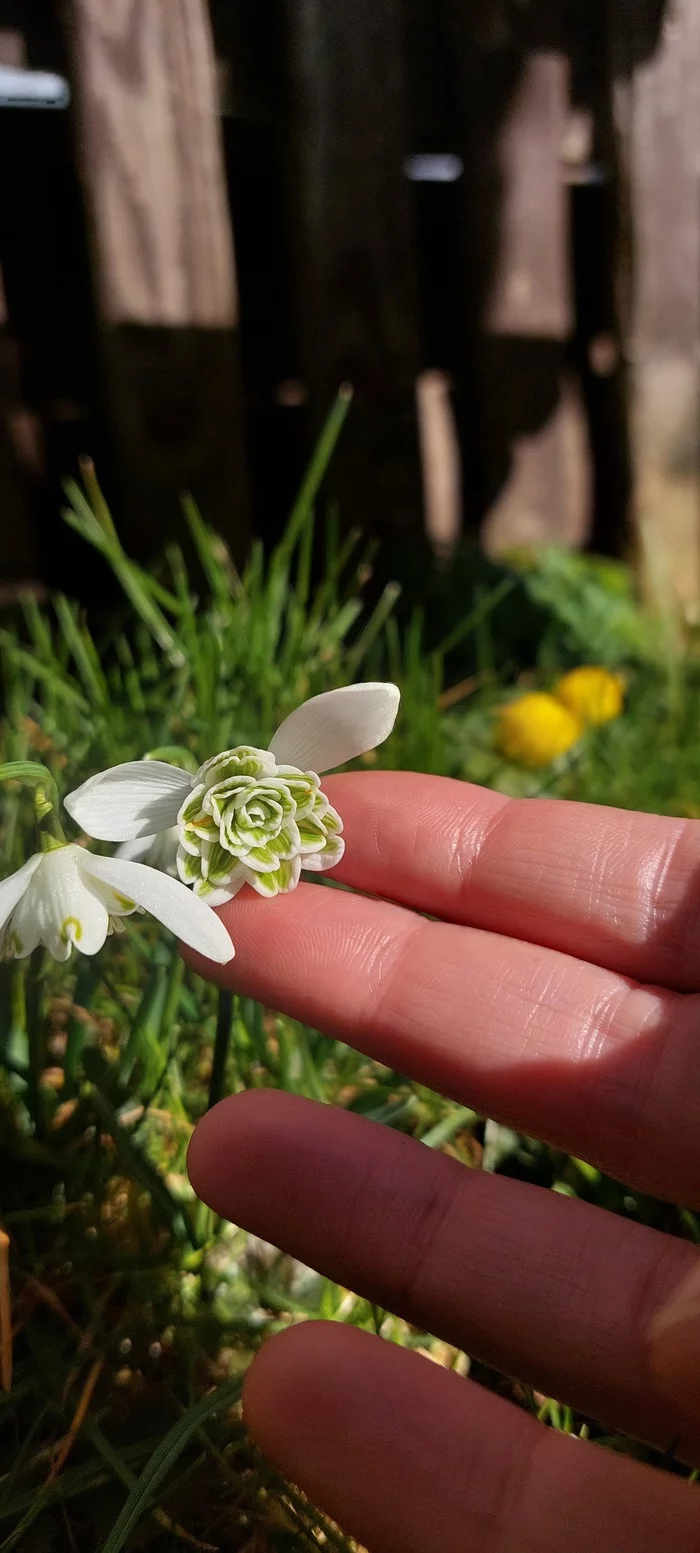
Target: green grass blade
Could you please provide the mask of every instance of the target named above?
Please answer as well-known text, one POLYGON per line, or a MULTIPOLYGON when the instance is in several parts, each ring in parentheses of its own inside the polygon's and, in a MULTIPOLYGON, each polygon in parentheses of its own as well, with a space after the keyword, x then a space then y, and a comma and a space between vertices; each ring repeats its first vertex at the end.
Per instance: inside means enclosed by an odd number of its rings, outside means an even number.
POLYGON ((185 654, 176 634, 150 593, 150 579, 124 552, 110 518, 107 527, 95 515, 90 504, 75 481, 67 481, 65 488, 72 506, 63 510, 63 518, 105 557, 139 618, 144 622, 172 663, 178 665, 186 661, 185 654))
POLYGON ((104 531, 96 517, 88 500, 77 481, 71 478, 64 482, 64 488, 70 504, 68 508, 62 509, 62 517, 80 536, 104 554, 107 546, 107 540, 104 531))
POLYGON ((466 1107, 461 1107, 452 1111, 443 1119, 423 1134, 420 1140, 426 1146, 432 1148, 439 1148, 454 1137, 457 1132, 474 1125, 478 1118, 477 1113, 466 1107))
POLYGON ((230 607, 231 599, 240 596, 242 585, 232 560, 221 537, 206 524, 192 496, 187 492, 182 498, 182 508, 200 563, 211 588, 212 595, 219 603, 230 607))
MULTIPOLYGON (((63 1065, 64 1069, 66 1094, 73 1094, 77 1086, 81 1059, 86 1037, 86 1027, 84 1019, 72 1013, 66 1026, 66 1045, 63 1065)), ((100 968, 98 960, 94 957, 86 957, 81 960, 78 971, 72 1001, 74 1008, 87 1011, 100 979, 100 968)))
POLYGON ((89 706, 83 694, 70 682, 63 677, 51 666, 44 663, 29 650, 19 646, 9 632, 2 630, 0 634, 0 643, 6 650, 8 658, 14 666, 25 668, 38 680, 52 690, 56 697, 67 705, 88 714, 89 706))
POLYGON ((166 1435, 140 1475, 102 1549, 102 1553, 121 1553, 134 1529, 145 1512, 151 1508, 162 1484, 200 1424, 223 1406, 233 1406, 241 1397, 242 1380, 236 1379, 227 1382, 189 1408, 166 1435))
POLYGON ((121 1123, 116 1110, 106 1091, 112 1079, 107 1062, 96 1049, 87 1049, 84 1054, 84 1069, 92 1085, 92 1098, 101 1120, 114 1141, 131 1178, 139 1182, 149 1194, 155 1214, 163 1221, 178 1242, 186 1238, 195 1249, 196 1243, 193 1228, 181 1206, 174 1198, 157 1170, 145 1154, 133 1142, 128 1131, 121 1123))
POLYGON ((351 679, 358 670, 381 633, 394 609, 401 591, 400 585, 391 581, 386 585, 372 614, 352 647, 348 650, 347 661, 347 670, 351 679))
POLYGON ((77 612, 64 595, 60 594, 54 597, 54 605, 59 625, 78 670, 85 692, 98 705, 109 704, 109 695, 103 673, 86 648, 85 641, 76 617, 77 612))
POLYGON ((40 610, 36 597, 30 591, 25 591, 20 598, 20 605, 25 622, 35 648, 44 657, 51 659, 53 655, 53 646, 50 629, 47 620, 40 610))
POLYGON ((291 555, 312 512, 314 503, 329 465, 352 401, 352 388, 345 383, 340 389, 319 437, 290 516, 288 527, 279 547, 280 554, 291 555))
POLYGON ((439 644, 436 650, 444 657, 450 652, 471 633, 481 625, 517 586, 517 579, 506 577, 486 595, 482 593, 478 603, 454 628, 439 644))

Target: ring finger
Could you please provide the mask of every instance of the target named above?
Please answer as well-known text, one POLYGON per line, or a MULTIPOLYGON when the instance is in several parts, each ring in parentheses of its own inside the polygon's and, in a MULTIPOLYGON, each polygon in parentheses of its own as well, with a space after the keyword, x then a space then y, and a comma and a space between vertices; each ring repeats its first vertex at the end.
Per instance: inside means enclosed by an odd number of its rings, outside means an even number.
POLYGON ((586 1205, 519 1182, 471 1170, 409 1138, 354 1115, 274 1091, 252 1091, 223 1101, 200 1122, 190 1145, 188 1167, 195 1190, 215 1211, 270 1241, 335 1280, 500 1369, 606 1423, 665 1449, 678 1436, 685 1459, 700 1459, 700 1406, 694 1420, 684 1420, 655 1387, 649 1363, 649 1326, 699 1261, 690 1245, 586 1205))
POLYGON ((698 1491, 684 1482, 545 1428, 501 1399, 414 1354, 359 1331, 332 1323, 307 1323, 272 1339, 253 1363, 244 1389, 244 1417, 265 1455, 373 1553, 463 1552, 468 1547, 499 1553, 666 1553, 698 1546, 698 1491))

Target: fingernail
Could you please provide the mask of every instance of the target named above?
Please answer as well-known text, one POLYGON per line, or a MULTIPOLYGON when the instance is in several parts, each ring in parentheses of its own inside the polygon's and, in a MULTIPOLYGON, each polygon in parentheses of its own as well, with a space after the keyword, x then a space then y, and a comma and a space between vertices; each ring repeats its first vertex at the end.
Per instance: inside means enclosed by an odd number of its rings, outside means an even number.
POLYGON ((684 1297, 662 1309, 653 1320, 648 1332, 650 1348, 650 1365, 656 1383, 663 1392, 687 1413, 696 1414, 700 1411, 700 1295, 684 1297))

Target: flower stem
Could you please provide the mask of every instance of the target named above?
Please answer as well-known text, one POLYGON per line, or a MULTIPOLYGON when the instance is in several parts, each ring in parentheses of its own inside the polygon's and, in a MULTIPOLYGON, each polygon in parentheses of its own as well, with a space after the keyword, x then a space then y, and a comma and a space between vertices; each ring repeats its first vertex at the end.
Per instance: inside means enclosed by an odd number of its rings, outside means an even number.
POLYGON ((40 1023, 40 1006, 38 982, 38 958, 35 954, 12 965, 10 1005, 10 1030, 7 1045, 7 1059, 23 1073, 26 1085, 24 1100, 31 1119, 35 1137, 40 1137, 42 1132, 41 1073, 43 1069, 43 1041, 40 1023))
MULTIPOLYGON (((46 766, 37 762, 27 761, 12 761, 0 764, 0 782, 12 782, 32 789, 34 798, 34 814, 37 825, 44 828, 44 833, 60 844, 65 844, 65 836, 58 812, 60 801, 57 785, 52 773, 46 766)), ((43 850, 49 850, 43 846, 43 840, 40 834, 40 844, 43 850)))
POLYGON ((56 808, 47 802, 41 789, 37 789, 35 804, 35 815, 39 828, 39 839, 40 849, 44 852, 50 851, 56 846, 62 846, 66 844, 65 834, 56 808))
POLYGON ((50 770, 44 765, 36 762, 19 760, 0 764, 0 781, 11 781, 34 788, 41 799, 37 795, 37 802, 43 801, 56 808, 60 800, 55 780, 50 770))
POLYGON ((215 1040, 208 1096, 208 1110, 224 1096, 225 1073, 231 1037, 233 1009, 233 993, 220 989, 218 997, 218 1007, 215 1040))
POLYGON ((143 760, 167 762, 193 774, 197 771, 198 763, 191 750, 183 746, 177 745, 166 745, 147 751, 143 760))

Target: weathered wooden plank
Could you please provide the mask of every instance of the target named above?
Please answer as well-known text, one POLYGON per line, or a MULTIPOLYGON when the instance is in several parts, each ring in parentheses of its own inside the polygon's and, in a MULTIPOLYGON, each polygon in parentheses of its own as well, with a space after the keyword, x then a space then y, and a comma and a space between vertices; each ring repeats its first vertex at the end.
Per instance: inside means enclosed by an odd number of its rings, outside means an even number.
MULTIPOLYGON (((35 484, 37 477, 37 420, 22 402, 19 357, 8 316, 3 279, 0 273, 0 515, 0 582, 27 581, 39 577, 39 549, 36 529, 35 484)), ((0 592, 0 604, 11 601, 12 593, 0 592)))
POLYGON ((568 69, 563 55, 552 52, 528 55, 522 60, 520 77, 497 140, 502 186, 499 241, 485 317, 486 332, 499 336, 510 335, 562 340, 570 333, 572 322, 570 271, 568 260, 568 216, 561 170, 562 147, 568 119, 568 69))
POLYGON ((425 508, 425 529, 437 555, 447 557, 454 548, 462 530, 462 490, 461 463, 454 416, 450 396, 450 380, 446 373, 434 369, 420 374, 416 386, 419 432, 425 508))
MULTIPOLYGON (((523 428, 512 438, 510 474, 484 521, 484 539, 489 550, 500 551, 513 544, 545 542, 580 544, 586 536, 590 505, 587 447, 580 397, 575 383, 566 372, 562 346, 573 330, 568 205, 562 174, 562 149, 568 121, 568 70, 564 55, 548 51, 524 57, 520 79, 500 136, 500 154, 503 183, 500 240, 485 320, 486 335, 495 341, 526 339, 557 342, 559 348, 539 355, 545 372, 549 361, 556 392, 550 412, 542 424, 523 428)), ((501 398, 499 383, 494 382, 494 399, 501 398)))
POLYGON ((632 9, 628 0, 616 0, 612 8, 611 52, 621 161, 629 199, 631 246, 621 245, 621 285, 627 298, 625 347, 630 380, 635 522, 652 589, 666 582, 687 606, 695 605, 700 597, 700 8, 694 0, 672 0, 661 19, 658 5, 642 0, 632 9))
POLYGON ((236 299, 233 248, 223 172, 217 108, 218 89, 206 7, 202 0, 137 0, 74 0, 86 169, 101 258, 99 282, 105 315, 113 322, 135 322, 152 325, 228 327, 236 321, 236 299))
POLYGON ((17 68, 25 68, 27 60, 26 40, 23 32, 16 27, 0 25, 0 65, 17 68))
POLYGON ((342 522, 400 535, 421 525, 421 495, 416 423, 415 388, 420 362, 415 262, 409 191, 402 167, 407 153, 402 0, 286 0, 292 117, 288 191, 290 222, 297 244, 295 290, 301 350, 314 421, 319 422, 340 382, 347 378, 356 390, 352 410, 328 480, 328 492, 338 499, 342 522))
POLYGON ((568 199, 562 172, 562 150, 569 118, 568 67, 555 6, 538 3, 516 13, 499 5, 466 7, 457 0, 448 2, 459 72, 464 162, 463 201, 467 335, 465 370, 474 375, 468 408, 480 418, 478 428, 464 427, 463 439, 476 438, 480 467, 470 520, 481 524, 486 544, 494 550, 527 541, 582 543, 591 517, 585 431, 580 399, 567 369, 566 343, 573 330, 568 199))
POLYGON ((218 88, 206 0, 74 0, 70 0, 73 78, 79 129, 77 142, 91 233, 113 447, 112 494, 117 496, 122 532, 139 554, 148 553, 177 527, 177 495, 187 487, 240 554, 247 542, 248 505, 238 347, 235 267, 218 112, 218 88))
MULTIPOLYGON (((2 543, 0 549, 0 585, 0 606, 14 601, 16 583, 36 579, 39 574, 39 557, 33 496, 39 457, 37 419, 22 402, 19 356, 8 315, 4 278, 0 271, 0 503, 2 543)), ((22 68, 26 65, 27 53, 25 36, 19 27, 2 25, 0 29, 0 65, 22 68)))

